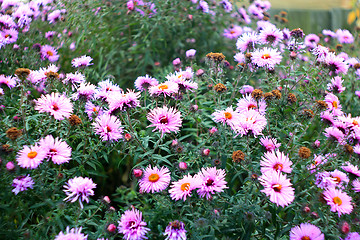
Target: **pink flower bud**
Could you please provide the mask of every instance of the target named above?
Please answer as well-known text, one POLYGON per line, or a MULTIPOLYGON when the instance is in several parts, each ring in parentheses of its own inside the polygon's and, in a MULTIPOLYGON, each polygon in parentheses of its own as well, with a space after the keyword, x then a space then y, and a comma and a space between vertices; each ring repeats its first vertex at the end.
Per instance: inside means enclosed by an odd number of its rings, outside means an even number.
POLYGON ((181 62, 180 58, 175 58, 177 59, 174 59, 172 63, 173 63, 174 66, 178 66, 182 63, 181 62))
POLYGON ((197 111, 198 109, 198 105, 192 105, 191 108, 192 111, 197 111))
POLYGON ((131 134, 127 133, 126 133, 124 137, 126 141, 130 141, 132 137, 131 134))
POLYGON ((309 213, 311 211, 310 207, 306 206, 305 206, 303 210, 305 213, 309 213))
POLYGON ((134 11, 134 2, 131 0, 127 2, 127 6, 128 10, 132 11, 133 9, 134 11))
POLYGON ((108 232, 113 233, 116 231, 117 227, 113 224, 109 224, 107 228, 108 232))
POLYGON ((10 161, 10 163, 9 161, 6 165, 6 169, 9 171, 13 171, 15 168, 15 167, 14 163, 10 161))
POLYGON ((172 142, 171 146, 174 147, 178 145, 179 144, 177 139, 173 139, 175 140, 172 140, 172 142))
POLYGON ((341 225, 341 230, 344 234, 348 234, 350 231, 350 226, 347 222, 343 222, 342 227, 341 225))
POLYGON ((189 20, 192 20, 193 19, 193 15, 189 14, 188 17, 189 20))
POLYGON ((185 162, 180 162, 179 165, 179 169, 182 170, 186 170, 187 168, 187 163, 185 162))
POLYGON ((16 115, 17 116, 15 116, 12 118, 16 121, 20 120, 20 117, 16 115))
POLYGON ((203 149, 202 154, 205 156, 209 156, 210 152, 210 150, 208 149, 203 149))
POLYGON ((320 146, 320 141, 318 140, 317 139, 314 143, 314 147, 319 148, 320 146))
POLYGON ((199 68, 196 72, 197 77, 198 76, 202 76, 204 74, 204 70, 200 69, 199 68))
POLYGON ((209 129, 209 133, 212 134, 216 133, 218 130, 216 127, 211 127, 213 128, 209 129))
POLYGON ((142 176, 143 172, 141 169, 135 169, 133 170, 133 174, 136 178, 140 178, 142 176))
POLYGON ((113 211, 117 211, 116 210, 115 208, 111 206, 109 209, 109 210, 113 211))
POLYGON ((103 200, 107 203, 110 204, 111 201, 109 197, 108 196, 104 196, 103 200))

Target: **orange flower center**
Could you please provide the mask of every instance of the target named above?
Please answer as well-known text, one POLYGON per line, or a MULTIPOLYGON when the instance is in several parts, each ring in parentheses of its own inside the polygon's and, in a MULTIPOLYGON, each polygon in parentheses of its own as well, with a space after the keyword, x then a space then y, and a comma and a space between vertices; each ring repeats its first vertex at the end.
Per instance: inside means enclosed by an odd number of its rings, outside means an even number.
POLYGON ((158 88, 162 90, 168 89, 168 85, 164 84, 161 84, 158 88))
POLYGON ((33 151, 30 151, 27 155, 28 158, 32 159, 36 157, 37 156, 37 152, 33 151))
POLYGON ((232 119, 232 114, 228 112, 225 112, 224 114, 226 119, 232 119))
POLYGON ((340 177, 334 177, 333 179, 336 183, 340 183, 341 181, 340 177))
POLYGON ((336 101, 334 101, 333 100, 332 105, 336 110, 338 107, 338 105, 336 101))
POLYGON ((148 179, 149 179, 150 182, 157 182, 159 179, 160 178, 158 174, 154 173, 150 175, 148 179))
POLYGON ((338 197, 334 197, 333 200, 333 202, 339 206, 342 205, 342 200, 338 197))
POLYGON ((97 113, 97 109, 95 107, 91 110, 93 110, 93 112, 97 113))
POLYGON ((352 125, 358 126, 360 124, 355 120, 354 119, 352 123, 354 124, 352 125))
POLYGON ((301 236, 301 240, 311 240, 311 238, 307 236, 303 236, 302 238, 301 236))
POLYGON ((54 55, 53 52, 49 51, 46 52, 48 56, 53 56, 54 55))
POLYGON ((267 59, 271 58, 270 54, 265 54, 260 57, 263 59, 267 59))
POLYGON ((55 149, 50 149, 51 154, 52 153, 56 153, 58 151, 55 149))
POLYGON ((6 34, 5 37, 6 38, 10 37, 10 35, 8 34, 6 34))
POLYGON ((189 191, 190 187, 190 183, 183 183, 181 186, 181 190, 184 191, 189 191))
POLYGON ((53 110, 57 111, 58 109, 59 111, 59 108, 57 104, 55 102, 53 105, 53 110))
POLYGON ((251 103, 248 107, 248 109, 252 109, 256 108, 256 105, 252 104, 251 103))
POLYGON ((271 187, 273 188, 275 192, 280 192, 282 188, 282 185, 278 184, 276 184, 271 187))
POLYGON ((236 32, 233 30, 231 30, 230 33, 233 34, 236 32))
POLYGON ((283 164, 280 163, 276 163, 273 168, 273 169, 277 171, 280 170, 280 172, 283 168, 283 164))

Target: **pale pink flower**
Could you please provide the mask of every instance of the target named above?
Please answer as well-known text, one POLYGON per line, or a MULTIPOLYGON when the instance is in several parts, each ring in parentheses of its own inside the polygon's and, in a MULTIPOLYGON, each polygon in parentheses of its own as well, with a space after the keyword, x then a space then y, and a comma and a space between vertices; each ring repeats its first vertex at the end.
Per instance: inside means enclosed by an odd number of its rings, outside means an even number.
POLYGON ((143 177, 139 181, 140 188, 140 192, 145 192, 150 193, 159 192, 165 190, 168 186, 171 180, 170 172, 169 172, 168 168, 164 167, 160 168, 159 170, 156 166, 152 168, 151 168, 150 164, 145 170, 143 177))
POLYGON ((179 91, 179 87, 177 83, 170 81, 166 81, 166 82, 158 84, 158 85, 151 86, 149 89, 149 92, 151 96, 159 96, 162 94, 165 96, 169 96, 174 93, 176 93, 179 91))
POLYGON ((96 184, 91 179, 87 177, 83 178, 84 177, 77 177, 70 179, 63 187, 65 188, 64 192, 68 195, 67 196, 64 200, 65 201, 69 201, 74 202, 78 200, 79 200, 80 205, 81 209, 83 206, 82 202, 84 201, 89 202, 89 196, 93 196, 95 194, 94 193, 93 189, 96 188, 96 184))
POLYGON ((200 183, 199 188, 197 191, 200 197, 206 197, 207 199, 211 199, 213 194, 223 192, 225 188, 229 188, 226 186, 227 182, 226 183, 225 178, 226 174, 224 169, 216 169, 216 167, 211 167, 213 168, 202 168, 200 172, 196 174, 199 179, 200 183))
POLYGON ((359 179, 355 179, 352 183, 352 184, 354 188, 352 189, 356 192, 360 192, 360 179, 358 178, 359 179))
POLYGON ((64 234, 62 231, 55 237, 55 240, 87 240, 87 235, 85 235, 82 233, 81 232, 82 228, 74 228, 70 230, 69 226, 67 226, 66 231, 64 234))
POLYGON ((282 57, 279 51, 275 49, 265 47, 261 49, 257 49, 253 52, 251 57, 252 63, 259 67, 265 67, 268 69, 274 69, 275 65, 280 64, 282 57))
POLYGON ((171 188, 169 191, 171 199, 176 200, 176 201, 181 199, 185 201, 187 197, 191 197, 192 190, 193 190, 199 187, 201 183, 199 178, 195 176, 193 177, 189 174, 188 174, 178 181, 172 183, 171 188))
POLYGON ((231 127, 231 129, 235 131, 236 129, 235 125, 236 126, 239 125, 239 122, 241 114, 235 111, 234 111, 232 107, 229 107, 225 110, 217 110, 213 113, 210 115, 213 117, 213 121, 222 123, 224 126, 225 124, 231 127))
POLYGON ((47 112, 51 115, 57 120, 62 120, 66 118, 70 117, 71 114, 73 110, 72 102, 71 104, 70 100, 65 95, 61 95, 57 92, 52 92, 51 94, 43 95, 39 99, 35 100, 36 105, 35 106, 35 110, 37 110, 41 113, 43 112, 47 112))
POLYGON ((244 111, 248 111, 251 109, 258 111, 260 114, 265 115, 266 111, 267 104, 266 104, 265 100, 261 99, 262 100, 257 101, 250 95, 246 95, 246 96, 238 100, 236 111, 240 113, 243 113, 244 111))
POLYGON ((300 226, 296 226, 291 229, 290 236, 290 240, 325 240, 324 235, 317 226, 314 225, 309 223, 301 223, 300 226))
POLYGON ((41 146, 37 145, 31 146, 29 147, 25 145, 22 150, 19 151, 16 159, 19 166, 23 168, 33 169, 37 168, 44 159, 46 157, 47 153, 45 149, 41 146))
POLYGON ((90 62, 93 60, 90 56, 83 55, 85 56, 82 56, 78 58, 74 58, 71 63, 72 63, 72 66, 76 68, 81 68, 86 67, 94 64, 90 62))
POLYGON ((353 206, 351 202, 352 198, 345 193, 340 190, 333 188, 332 188, 325 190, 323 193, 324 198, 327 202, 327 203, 331 208, 330 210, 333 212, 337 212, 339 217, 343 214, 349 214, 353 211, 353 206))

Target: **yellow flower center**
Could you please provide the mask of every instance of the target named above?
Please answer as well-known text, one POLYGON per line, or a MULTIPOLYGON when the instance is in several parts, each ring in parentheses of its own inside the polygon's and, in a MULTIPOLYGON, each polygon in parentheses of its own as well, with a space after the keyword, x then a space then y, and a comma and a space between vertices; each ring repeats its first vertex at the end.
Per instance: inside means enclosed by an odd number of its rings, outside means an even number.
POLYGON ((273 169, 277 171, 280 170, 280 172, 283 168, 283 164, 280 163, 276 163, 273 168, 273 169))
POLYGON ((93 110, 93 112, 97 113, 98 112, 96 108, 95 107, 91 110, 93 110))
POLYGON ((150 175, 148 179, 149 179, 150 182, 157 182, 159 179, 160 178, 158 174, 154 173, 150 175))
POLYGON ((181 186, 181 190, 184 191, 189 191, 190 187, 190 183, 183 183, 181 186))
POLYGON ((339 206, 342 205, 342 200, 338 197, 334 197, 333 200, 333 202, 339 206))
POLYGON ((228 112, 225 112, 224 114, 226 119, 232 119, 232 114, 228 112))
POLYGON ((276 184, 271 187, 273 188, 275 192, 280 192, 282 188, 282 185, 278 184, 276 184))
POLYGON ((354 124, 352 125, 358 126, 360 124, 355 120, 354 119, 352 123, 354 124))
POLYGON ((334 101, 333 100, 332 105, 336 110, 338 107, 338 105, 336 101, 334 101))
POLYGON ((270 54, 266 53, 267 54, 264 54, 260 57, 263 59, 267 59, 271 58, 270 54))
POLYGON ((54 55, 53 52, 49 51, 46 52, 48 56, 53 56, 54 55))
POLYGON ((161 84, 158 88, 162 90, 168 89, 168 85, 164 84, 161 84))
POLYGON ((37 152, 33 151, 30 151, 27 155, 28 158, 32 159, 36 157, 37 156, 37 152))

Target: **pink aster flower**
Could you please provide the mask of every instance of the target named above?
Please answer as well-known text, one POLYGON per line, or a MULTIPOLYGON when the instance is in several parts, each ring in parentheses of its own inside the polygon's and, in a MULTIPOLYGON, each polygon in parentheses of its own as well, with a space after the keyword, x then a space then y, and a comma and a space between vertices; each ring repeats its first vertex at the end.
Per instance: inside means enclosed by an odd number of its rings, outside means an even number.
POLYGON ((149 89, 149 92, 151 96, 159 96, 162 94, 165 96, 169 96, 174 93, 176 93, 179 91, 179 87, 178 84, 172 81, 166 81, 166 82, 158 84, 158 85, 151 86, 149 89))
POLYGON ((325 101, 327 104, 329 110, 331 110, 333 114, 337 116, 342 115, 342 110, 341 112, 342 106, 341 107, 340 102, 337 96, 331 93, 328 93, 325 97, 325 101))
POLYGON ((174 221, 169 223, 165 230, 164 236, 165 234, 166 238, 165 240, 185 240, 187 239, 186 234, 187 231, 185 229, 184 223, 177 220, 174 221))
POLYGON ((266 104, 265 100, 261 99, 262 100, 257 101, 250 95, 246 95, 246 96, 238 100, 236 111, 240 113, 246 112, 252 109, 259 112, 260 114, 265 115, 266 111, 267 104, 266 104))
POLYGON ((98 116, 102 115, 103 114, 103 110, 98 106, 94 105, 92 102, 88 101, 87 103, 86 101, 85 107, 85 111, 87 114, 90 120, 92 120, 98 116))
POLYGON ((66 10, 64 9, 60 9, 62 10, 56 9, 58 10, 55 10, 52 12, 48 14, 47 18, 50 24, 56 23, 56 21, 57 21, 61 18, 61 14, 66 12, 66 10))
POLYGON ((71 148, 66 142, 61 139, 58 138, 54 139, 53 135, 49 135, 44 138, 45 139, 40 139, 39 143, 42 148, 46 151, 48 159, 49 158, 54 163, 59 165, 65 163, 69 162, 71 158, 71 148))
POLYGON ((15 188, 11 191, 16 195, 20 192, 22 191, 26 191, 29 188, 33 189, 34 182, 30 176, 28 175, 26 176, 22 175, 24 176, 19 176, 14 179, 12 185, 15 188))
POLYGON ((309 34, 305 37, 304 42, 304 43, 308 48, 312 49, 316 47, 320 40, 320 38, 315 34, 309 34))
POLYGON ((9 88, 11 89, 12 88, 16 86, 17 82, 16 83, 16 78, 11 76, 0 75, 0 86, 5 85, 9 88))
POLYGON ((250 94, 249 93, 251 94, 254 90, 254 87, 253 87, 249 85, 243 85, 240 89, 240 93, 244 95, 246 94, 250 94))
POLYGON ((84 177, 77 177, 70 179, 63 187, 65 188, 64 192, 68 195, 67 196, 64 200, 65 201, 69 201, 74 202, 78 200, 79 200, 80 206, 82 209, 83 207, 83 201, 89 202, 89 196, 93 196, 94 194, 94 190, 92 189, 96 188, 96 184, 91 179, 87 177, 83 178, 84 177))
POLYGON ((222 123, 223 125, 227 124, 229 126, 235 131, 236 129, 236 127, 239 123, 240 118, 241 114, 233 110, 232 107, 229 107, 225 110, 216 110, 216 112, 212 113, 213 119, 213 121, 222 123))
POLYGON ((168 79, 168 80, 178 84, 179 90, 185 91, 188 90, 193 92, 194 90, 198 88, 198 84, 190 80, 193 78, 193 73, 191 69, 189 68, 188 68, 184 71, 175 72, 175 74, 170 74, 165 77, 168 79))
POLYGON ((96 89, 95 98, 99 98, 107 100, 108 96, 112 94, 112 93, 121 94, 122 94, 123 91, 122 90, 118 85, 113 83, 110 79, 108 79, 98 83, 98 88, 96 89))
POLYGON ((124 235, 123 239, 134 240, 138 240, 147 239, 146 235, 149 230, 150 232, 150 228, 144 227, 148 224, 142 220, 142 213, 138 210, 133 208, 132 210, 127 210, 123 213, 119 222, 118 231, 124 235))
POLYGON ((353 188, 354 186, 353 190, 356 192, 360 192, 360 179, 356 179, 352 182, 353 188))
POLYGON ((51 94, 43 95, 39 99, 35 100, 36 105, 34 110, 38 110, 41 114, 43 112, 47 112, 51 114, 57 120, 62 120, 66 118, 70 117, 71 113, 72 113, 73 109, 72 103, 70 101, 65 95, 61 95, 57 92, 52 92, 51 94))
POLYGON ((252 63, 259 67, 265 67, 268 69, 274 69, 275 65, 280 64, 282 57, 279 51, 278 50, 265 47, 265 48, 260 49, 256 49, 252 54, 251 61, 252 59, 252 63))
POLYGON ((309 223, 301 223, 300 226, 296 226, 291 229, 290 236, 290 240, 325 240, 324 235, 317 226, 314 225, 309 223))
POLYGON ((123 128, 121 127, 121 123, 119 119, 118 120, 115 116, 111 116, 107 114, 103 114, 103 115, 98 116, 92 124, 95 129, 95 134, 99 134, 102 141, 117 141, 123 137, 122 132, 123 134, 123 128))
POLYGON ((342 239, 340 237, 340 240, 359 240, 360 238, 360 234, 357 232, 352 232, 348 234, 346 238, 342 239))
POLYGON ((244 112, 240 115, 239 124, 235 126, 235 131, 242 136, 245 135, 249 134, 253 134, 255 136, 261 135, 262 134, 262 130, 266 127, 267 123, 267 119, 262 115, 258 112, 252 109, 248 111, 244 112))
POLYGON ((157 79, 154 78, 149 76, 150 75, 146 75, 144 76, 140 76, 136 79, 134 84, 135 84, 136 89, 140 91, 144 91, 148 89, 150 87, 158 85, 158 83, 157 79))
POLYGON ((242 52, 250 51, 254 50, 257 43, 259 43, 259 37, 257 33, 255 32, 246 32, 239 37, 236 43, 236 47, 242 52))
POLYGON ((82 99, 86 101, 87 101, 93 98, 94 93, 95 95, 96 86, 90 83, 81 83, 79 87, 77 87, 77 92, 73 94, 72 99, 77 100, 82 99))
POLYGON ((281 143, 277 143, 277 140, 273 138, 267 137, 262 137, 260 140, 260 144, 265 147, 266 151, 272 151, 278 149, 281 145, 281 143))
POLYGON ((43 60, 47 59, 51 62, 56 62, 59 58, 60 57, 57 52, 57 50, 53 47, 49 45, 45 45, 43 46, 42 46, 40 51, 41 55, 41 59, 43 60))
POLYGON ((224 180, 226 175, 225 170, 221 169, 216 169, 216 167, 211 167, 213 168, 202 168, 200 172, 196 175, 199 179, 200 183, 199 188, 197 191, 200 197, 206 197, 206 199, 211 199, 213 194, 221 192, 226 188, 229 188, 225 185, 228 183, 224 180))
POLYGON ((71 85, 72 83, 73 88, 77 85, 75 84, 80 84, 85 82, 85 76, 81 73, 78 72, 74 73, 67 73, 64 79, 63 78, 63 83, 66 84, 70 83, 71 85))
POLYGON ((152 168, 151 168, 150 164, 146 169, 144 173, 143 178, 139 180, 140 190, 140 192, 148 192, 146 193, 152 192, 150 193, 159 192, 165 190, 168 186, 171 180, 170 172, 169 172, 168 168, 164 167, 160 168, 159 170, 156 166, 152 168))
POLYGON ((23 168, 33 169, 37 168, 44 159, 45 158, 47 153, 45 149, 42 147, 38 145, 36 145, 29 147, 25 145, 22 150, 19 151, 16 159, 19 166, 23 168))
MULTIPOLYGON (((348 162, 344 163, 347 165, 343 165, 341 168, 345 171, 352 175, 357 176, 355 177, 360 177, 360 171, 358 167, 359 166, 355 166, 348 162)), ((359 152, 358 154, 360 154, 359 152)), ((355 153, 355 150, 354 151, 355 153)))
POLYGON ((338 40, 341 44, 350 44, 354 42, 354 38, 352 34, 347 30, 338 29, 336 32, 336 36, 338 40))
POLYGON ((339 93, 343 92, 346 88, 347 87, 343 87, 342 84, 344 80, 342 80, 342 78, 338 76, 335 76, 327 86, 327 90, 330 91, 334 91, 335 93, 339 93))
POLYGON ((234 60, 240 64, 245 63, 246 59, 245 61, 245 55, 243 53, 239 52, 240 53, 236 53, 234 56, 234 60))
POLYGON ((264 186, 264 189, 260 191, 263 192, 269 197, 270 197, 270 201, 274 203, 278 206, 280 206, 279 205, 283 207, 288 205, 293 202, 294 198, 294 189, 290 186, 292 186, 289 179, 287 179, 285 175, 284 175, 280 172, 270 171, 268 171, 263 173, 263 174, 259 179, 260 183, 264 186))
POLYGON ((344 133, 337 128, 333 127, 328 127, 327 129, 326 127, 324 134, 328 139, 332 141, 336 141, 342 145, 345 144, 344 139, 345 136, 344 133))
POLYGON ((246 23, 246 24, 250 24, 251 23, 251 19, 244 8, 242 7, 243 8, 239 8, 238 10, 241 20, 242 21, 246 23))
POLYGON ((71 63, 72 63, 72 66, 76 68, 83 68, 94 64, 90 62, 93 60, 90 56, 83 55, 85 56, 82 56, 78 58, 74 58, 71 63))
POLYGON ((330 172, 330 176, 332 177, 334 182, 335 182, 335 186, 338 186, 347 185, 347 184, 349 181, 349 179, 346 174, 336 169, 332 172, 330 172))
POLYGON ((337 183, 335 183, 333 178, 331 177, 329 172, 323 171, 325 172, 320 172, 315 175, 316 178, 315 183, 316 186, 322 189, 326 189, 330 187, 331 186, 333 186, 337 183))
POLYGON ((196 50, 194 49, 190 49, 186 51, 186 58, 190 59, 194 59, 195 58, 196 50))
POLYGON ((196 176, 192 177, 190 174, 188 174, 178 181, 172 183, 171 188, 169 191, 171 199, 176 200, 176 201, 181 199, 185 201, 187 197, 191 197, 192 190, 193 190, 199 187, 201 183, 201 180, 196 176))
POLYGON ((327 160, 324 156, 320 155, 318 155, 314 154, 314 158, 311 164, 306 168, 311 172, 309 173, 313 173, 317 170, 316 169, 318 166, 323 164, 327 162, 327 160))
POLYGON ((223 36, 230 39, 235 39, 239 37, 243 32, 243 31, 242 27, 235 25, 233 25, 228 28, 229 29, 224 29, 223 36))
POLYGON ((333 113, 330 112, 330 110, 326 110, 326 111, 320 113, 320 117, 323 122, 329 125, 333 125, 334 121, 335 121, 334 118, 335 117, 333 113))
POLYGON ((2 31, 0 35, 1 35, 1 42, 2 40, 4 44, 11 44, 16 42, 18 38, 18 31, 14 29, 6 29, 2 31))
POLYGON ((325 57, 324 62, 326 63, 327 67, 332 73, 339 74, 341 73, 346 74, 348 70, 349 66, 345 60, 342 57, 338 56, 337 57, 334 53, 330 53, 325 57))
POLYGON ((292 169, 291 167, 292 163, 286 155, 278 150, 276 151, 266 152, 262 157, 262 161, 260 161, 261 171, 263 173, 269 171, 283 172, 287 173, 291 173, 292 169))
POLYGON ((147 118, 151 123, 148 127, 155 127, 154 131, 153 132, 157 130, 161 132, 161 137, 163 137, 164 133, 168 133, 173 132, 177 133, 182 124, 181 113, 175 109, 173 108, 169 108, 165 106, 161 107, 163 108, 156 108, 152 110, 148 113, 147 118))
POLYGON ((260 31, 259 36, 260 43, 265 44, 269 44, 273 46, 276 46, 283 38, 283 34, 280 30, 275 27, 267 27, 260 31))
POLYGON ((64 234, 62 231, 55 237, 55 240, 87 240, 87 235, 85 235, 82 233, 81 232, 82 228, 74 228, 70 230, 69 226, 67 226, 66 231, 64 234))
POLYGON ((345 193, 340 190, 333 188, 329 188, 323 192, 324 199, 328 202, 327 203, 331 208, 330 210, 333 212, 337 212, 339 217, 343 214, 349 214, 352 212, 353 208, 351 201, 353 199, 345 193))

